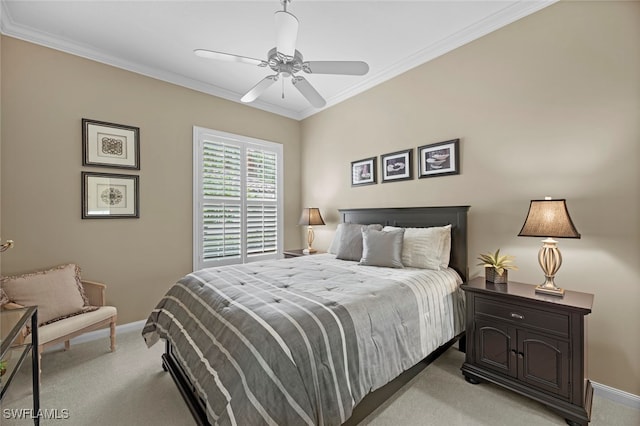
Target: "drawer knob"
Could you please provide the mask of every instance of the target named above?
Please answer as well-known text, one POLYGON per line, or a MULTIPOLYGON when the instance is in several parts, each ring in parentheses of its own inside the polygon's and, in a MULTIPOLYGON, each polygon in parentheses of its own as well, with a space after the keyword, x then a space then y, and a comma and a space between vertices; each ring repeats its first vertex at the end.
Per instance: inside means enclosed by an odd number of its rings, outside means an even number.
POLYGON ((522 320, 524 319, 524 315, 513 312, 509 314, 511 317, 517 319, 522 320))

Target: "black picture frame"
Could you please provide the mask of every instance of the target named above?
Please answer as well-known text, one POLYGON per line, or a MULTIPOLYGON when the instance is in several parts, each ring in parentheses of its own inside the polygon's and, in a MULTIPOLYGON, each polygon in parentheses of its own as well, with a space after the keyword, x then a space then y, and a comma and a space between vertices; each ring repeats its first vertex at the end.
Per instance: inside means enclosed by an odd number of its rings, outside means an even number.
POLYGON ((82 180, 81 187, 82 209, 82 219, 98 219, 131 218, 139 218, 139 175, 86 172, 81 172, 82 180))
POLYGON ((377 156, 351 162, 351 186, 359 186, 375 184, 377 183, 377 156))
POLYGON ((449 175, 455 175, 460 173, 460 161, 459 138, 426 145, 418 147, 418 156, 419 178, 425 178, 449 175))
POLYGON ((91 166, 130 169, 140 170, 140 129, 137 127, 82 118, 82 144, 83 166, 91 166))
POLYGON ((381 183, 409 180, 413 179, 413 149, 404 150, 381 155, 381 183))

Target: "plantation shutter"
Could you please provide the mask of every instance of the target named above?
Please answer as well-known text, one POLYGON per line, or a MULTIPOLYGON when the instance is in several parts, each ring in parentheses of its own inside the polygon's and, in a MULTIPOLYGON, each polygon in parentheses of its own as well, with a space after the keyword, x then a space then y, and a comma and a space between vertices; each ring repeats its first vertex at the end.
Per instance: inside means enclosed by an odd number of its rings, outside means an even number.
POLYGON ((241 151, 239 146, 212 140, 203 140, 202 186, 203 196, 202 212, 203 218, 202 240, 204 261, 221 258, 241 258, 241 230, 242 226, 241 191, 242 182, 241 175, 241 151))
POLYGON ((281 145, 205 129, 194 127, 194 269, 233 263, 242 263, 253 260, 277 257, 282 251, 282 199, 280 195, 282 150, 281 145))
POLYGON ((246 193, 247 209, 247 251, 248 255, 268 253, 275 253, 277 249, 277 216, 278 212, 277 205, 277 155, 273 152, 249 148, 247 152, 247 189, 246 193))

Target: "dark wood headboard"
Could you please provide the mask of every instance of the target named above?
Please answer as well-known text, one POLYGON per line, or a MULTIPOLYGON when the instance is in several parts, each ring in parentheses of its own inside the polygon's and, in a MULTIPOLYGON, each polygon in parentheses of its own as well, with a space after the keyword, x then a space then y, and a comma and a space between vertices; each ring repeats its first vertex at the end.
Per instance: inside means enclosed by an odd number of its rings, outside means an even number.
POLYGON ((417 207, 395 208, 373 208, 339 209, 341 223, 378 224, 385 226, 410 227, 426 227, 452 225, 452 238, 450 266, 459 273, 462 279, 466 281, 468 274, 467 241, 467 213, 470 206, 454 206, 450 207, 417 207))

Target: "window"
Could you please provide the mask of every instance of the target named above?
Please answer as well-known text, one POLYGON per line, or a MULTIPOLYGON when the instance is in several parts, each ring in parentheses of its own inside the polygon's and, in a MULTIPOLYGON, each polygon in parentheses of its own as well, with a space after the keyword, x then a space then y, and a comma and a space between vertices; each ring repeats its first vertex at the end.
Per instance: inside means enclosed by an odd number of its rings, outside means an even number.
POLYGON ((282 145, 274 143, 202 128, 194 126, 194 269, 275 258, 282 252, 283 215, 282 198, 282 145))

